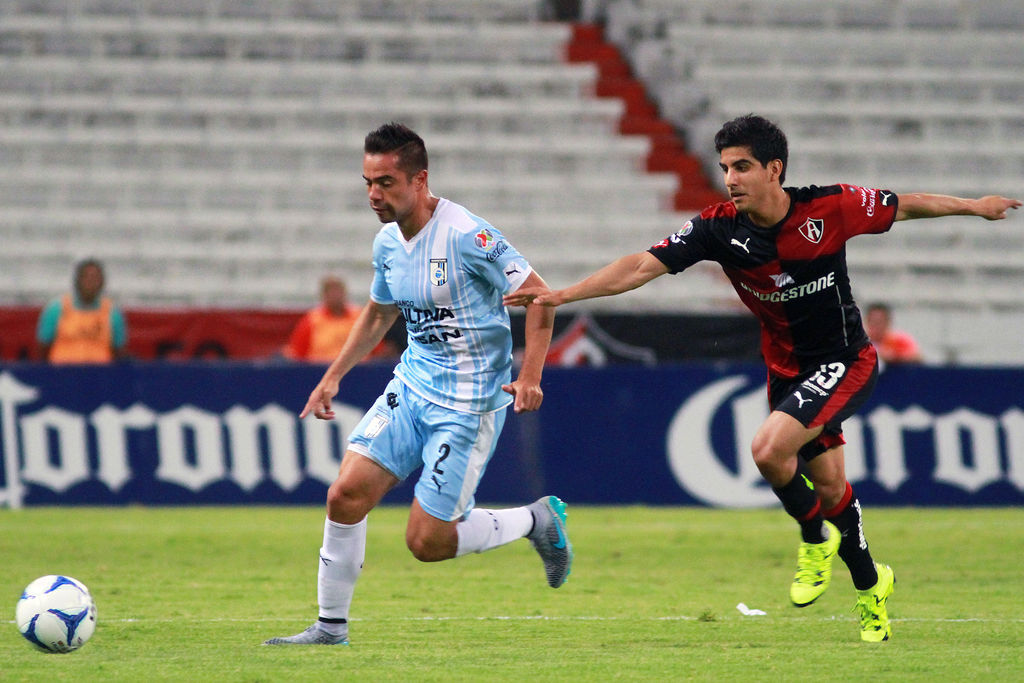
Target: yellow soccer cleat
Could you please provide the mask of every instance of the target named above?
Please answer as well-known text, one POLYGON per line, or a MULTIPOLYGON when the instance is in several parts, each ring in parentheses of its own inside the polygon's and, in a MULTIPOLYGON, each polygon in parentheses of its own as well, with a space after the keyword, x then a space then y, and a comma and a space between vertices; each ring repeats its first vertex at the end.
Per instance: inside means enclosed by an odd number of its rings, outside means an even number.
POLYGON ((875 563, 876 570, 878 575, 878 582, 871 588, 858 592, 857 602, 854 609, 859 612, 861 631, 861 640, 868 642, 881 642, 889 639, 892 631, 886 608, 887 600, 894 590, 895 578, 893 570, 887 565, 875 563))
POLYGON ((829 586, 832 573, 832 562, 839 548, 841 537, 839 530, 830 522, 825 521, 824 524, 828 531, 828 537, 824 542, 816 544, 802 542, 798 551, 798 568, 790 589, 791 602, 798 607, 804 607, 810 605, 822 595, 829 586))

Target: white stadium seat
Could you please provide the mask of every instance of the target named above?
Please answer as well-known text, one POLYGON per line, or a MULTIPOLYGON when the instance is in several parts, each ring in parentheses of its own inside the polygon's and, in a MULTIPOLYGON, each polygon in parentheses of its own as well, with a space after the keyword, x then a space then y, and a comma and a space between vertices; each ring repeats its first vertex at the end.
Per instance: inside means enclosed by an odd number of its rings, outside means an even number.
MULTIPOLYGON (((359 178, 363 134, 388 118, 404 120, 424 135, 431 153, 431 187, 495 222, 553 284, 572 281, 624 252, 644 249, 689 218, 671 210, 676 178, 644 172, 650 141, 616 134, 625 107, 619 100, 594 98, 598 67, 563 62, 572 27, 543 20, 551 10, 540 0, 14 0, 0 4, 0 220, 0 303, 41 303, 53 295, 74 259, 91 254, 107 259, 112 290, 124 304, 305 307, 313 281, 328 270, 346 272, 355 297, 368 293, 370 238, 377 228, 359 178)), ((856 182, 902 191, 925 190, 971 195, 989 191, 1020 195, 1024 179, 1024 41, 1017 40, 1024 16, 1015 0, 832 0, 686 0, 594 0, 607 20, 607 32, 627 53, 665 115, 687 133, 691 147, 707 151, 711 136, 724 119, 755 110, 775 118, 790 133, 792 183, 856 182)), ((959 219, 901 224, 885 237, 852 240, 848 251, 859 299, 890 299, 903 317, 935 337, 924 340, 934 359, 991 362, 1024 354, 1003 341, 1006 328, 987 323, 997 315, 1024 317, 1024 242, 1015 217, 1004 225, 959 219), (953 337, 952 327, 976 318, 992 340, 953 337)), ((587 304, 605 310, 736 311, 731 287, 715 269, 698 266, 681 280, 665 277, 633 293, 587 304)), ((705 161, 715 174, 713 151, 705 161)))
MULTIPOLYGON (((781 124, 791 141, 787 184, 856 183, 903 192, 926 191, 972 196, 993 193, 1022 197, 1024 187, 1024 42, 1016 38, 1024 21, 1019 0, 899 0, 859 0, 750 2, 746 0, 611 0, 607 4, 608 31, 650 85, 663 113, 688 132, 691 144, 704 154, 706 167, 714 172, 718 161, 710 140, 724 120, 753 111, 781 124)), ((1014 331, 1024 326, 1024 213, 1003 223, 957 218, 900 223, 885 237, 862 237, 849 242, 848 257, 858 301, 884 300, 894 304, 900 324, 917 326, 932 360, 989 363, 1024 362, 1014 331), (977 320, 981 335, 970 330, 977 320)))

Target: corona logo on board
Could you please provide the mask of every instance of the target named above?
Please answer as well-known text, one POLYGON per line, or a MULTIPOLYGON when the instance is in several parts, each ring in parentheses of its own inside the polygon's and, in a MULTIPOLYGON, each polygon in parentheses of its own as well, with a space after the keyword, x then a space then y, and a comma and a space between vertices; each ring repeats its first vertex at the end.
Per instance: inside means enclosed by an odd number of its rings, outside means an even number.
MULTIPOLYGON (((1024 412, 1015 406, 994 417, 962 406, 945 414, 935 414, 917 405, 900 412, 882 404, 862 416, 856 416, 842 423, 847 444, 844 449, 847 478, 853 483, 870 480, 893 492, 910 479, 905 442, 910 434, 925 435, 932 443, 935 461, 930 480, 972 493, 997 482, 1007 481, 1024 492, 1024 412), (874 466, 869 472, 865 444, 869 438, 875 449, 874 466)), ((742 375, 717 380, 699 389, 680 406, 669 426, 666 447, 671 471, 682 488, 698 500, 716 506, 751 507, 775 505, 778 500, 757 469, 749 452, 755 432, 768 415, 763 385, 758 384, 748 391, 750 379, 742 375), (712 424, 722 410, 732 419, 734 440, 729 453, 713 445, 712 424)))
POLYGON ((187 403, 163 414, 139 402, 121 409, 107 403, 85 415, 52 404, 32 412, 24 407, 36 401, 40 391, 5 372, 0 374, 0 443, 3 449, 3 485, 0 489, 0 506, 21 507, 26 484, 35 484, 59 493, 94 478, 115 494, 133 478, 128 445, 130 432, 155 430, 156 454, 154 479, 195 492, 221 481, 229 481, 248 492, 267 480, 288 492, 308 477, 329 485, 335 479, 340 462, 335 447, 357 424, 365 411, 354 406, 335 404, 336 420, 299 420, 295 412, 272 403, 255 410, 237 405, 220 414, 187 403))

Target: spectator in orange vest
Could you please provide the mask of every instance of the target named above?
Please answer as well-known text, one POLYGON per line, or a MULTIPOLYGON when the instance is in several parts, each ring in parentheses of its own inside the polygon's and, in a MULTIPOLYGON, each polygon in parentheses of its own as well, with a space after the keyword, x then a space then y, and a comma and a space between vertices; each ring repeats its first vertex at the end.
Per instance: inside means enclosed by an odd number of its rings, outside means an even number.
POLYGON ((75 265, 72 291, 52 300, 41 312, 37 329, 37 339, 40 357, 54 364, 87 364, 108 363, 124 356, 127 334, 126 322, 120 310, 109 297, 101 296, 106 282, 102 264, 97 259, 86 259, 75 265))
MULTIPOLYGON (((341 278, 334 276, 325 276, 320 282, 321 300, 318 306, 308 311, 300 320, 292 332, 283 353, 286 358, 303 361, 329 363, 336 357, 360 314, 361 308, 348 301, 347 287, 341 278)), ((382 342, 368 357, 375 357, 386 353, 386 342, 382 342)))
POLYGON ((880 360, 890 364, 909 363, 919 363, 923 360, 920 349, 915 339, 908 333, 893 329, 891 325, 892 316, 891 309, 886 303, 872 303, 866 310, 865 328, 870 339, 876 348, 880 360))

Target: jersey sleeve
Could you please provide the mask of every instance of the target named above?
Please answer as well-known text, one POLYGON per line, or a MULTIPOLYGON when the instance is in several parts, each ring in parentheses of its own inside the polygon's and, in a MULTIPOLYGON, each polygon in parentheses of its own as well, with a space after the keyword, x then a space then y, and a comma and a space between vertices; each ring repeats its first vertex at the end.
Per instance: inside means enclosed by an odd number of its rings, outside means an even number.
POLYGON ((372 265, 374 274, 370 290, 370 299, 376 303, 385 305, 394 303, 394 299, 386 279, 385 272, 387 266, 385 262, 386 250, 384 243, 384 233, 382 229, 374 240, 373 247, 372 265))
POLYGON ((463 260, 467 269, 490 283, 495 290, 503 294, 517 290, 527 278, 532 271, 530 264, 507 240, 500 231, 491 226, 485 226, 468 233, 462 238, 461 245, 463 260))
POLYGON ((120 349, 126 346, 128 338, 128 333, 127 326, 124 315, 120 308, 112 305, 110 313, 110 320, 112 340, 112 348, 116 349, 120 349))
POLYGON ((893 225, 898 207, 898 198, 896 193, 888 190, 867 188, 853 185, 842 185, 841 202, 841 213, 844 217, 843 224, 847 238, 862 234, 876 234, 888 231, 893 225))
POLYGON ((38 322, 37 331, 37 340, 43 344, 52 344, 55 338, 62 307, 60 299, 54 299, 48 303, 42 311, 38 322))
POLYGON ((648 251, 666 266, 672 274, 678 273, 698 262, 706 259, 708 253, 706 235, 706 225, 698 216, 687 222, 676 232, 650 247, 648 251))

